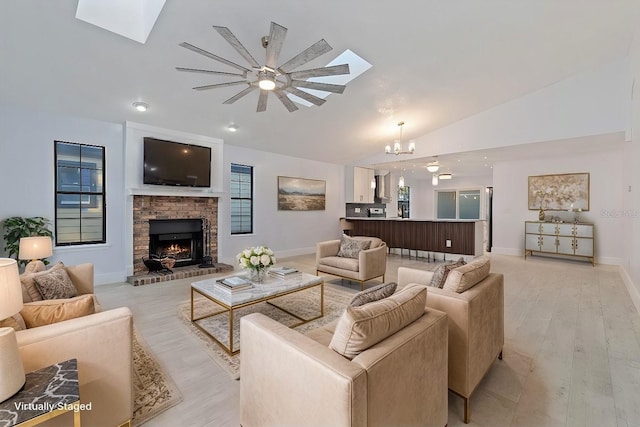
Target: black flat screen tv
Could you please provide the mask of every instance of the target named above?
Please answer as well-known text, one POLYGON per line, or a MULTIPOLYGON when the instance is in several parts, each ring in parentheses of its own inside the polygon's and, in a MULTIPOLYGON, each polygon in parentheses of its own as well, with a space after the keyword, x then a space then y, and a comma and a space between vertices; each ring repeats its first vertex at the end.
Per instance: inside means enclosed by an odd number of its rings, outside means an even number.
POLYGON ((196 187, 210 187, 211 165, 211 148, 207 147, 162 140, 144 136, 144 159, 143 184, 173 186, 196 187))

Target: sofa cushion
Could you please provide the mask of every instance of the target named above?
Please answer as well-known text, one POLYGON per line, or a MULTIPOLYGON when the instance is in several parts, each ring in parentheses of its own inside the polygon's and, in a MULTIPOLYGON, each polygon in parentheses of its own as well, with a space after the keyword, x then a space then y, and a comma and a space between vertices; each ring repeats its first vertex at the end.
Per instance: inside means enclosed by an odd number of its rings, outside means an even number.
POLYGON ((55 299, 70 298, 77 295, 77 291, 66 271, 62 268, 47 272, 47 274, 39 275, 34 276, 34 280, 40 293, 45 300, 55 299))
POLYGON ((23 308, 20 313, 24 319, 27 327, 30 328, 47 325, 96 313, 95 312, 93 295, 81 295, 76 297, 62 300, 47 300, 25 303, 23 308))
POLYGON ((442 288, 450 271, 455 268, 459 267, 466 264, 466 263, 461 256, 455 263, 445 264, 441 265, 436 268, 429 284, 429 286, 440 288, 442 288))
POLYGON ((421 285, 409 285, 387 298, 356 307, 347 306, 344 312, 338 321, 335 331, 330 343, 330 348, 347 358, 351 359, 370 347, 390 336, 414 321, 424 313, 426 301, 426 287, 421 285))
POLYGON ((459 293, 461 293, 471 288, 484 279, 489 275, 490 267, 490 258, 487 256, 482 256, 477 258, 465 265, 454 269, 450 271, 443 287, 443 289, 459 293))
POLYGON ((20 275, 21 282, 23 294, 23 302, 41 301, 43 298, 38 289, 34 278, 43 275, 47 274, 53 271, 65 268, 63 262, 58 262, 48 270, 25 274, 20 275))
POLYGON ((366 240, 362 239, 352 238, 348 236, 344 235, 341 238, 339 250, 337 256, 339 257, 354 258, 358 258, 360 251, 369 249, 371 246, 371 241, 367 239, 366 240))
POLYGON ((335 256, 330 257, 325 257, 320 259, 318 265, 324 265, 341 269, 346 270, 357 272, 359 271, 359 264, 358 259, 341 257, 335 256))
POLYGON ((15 314, 15 315, 3 320, 0 320, 0 328, 5 327, 10 327, 17 331, 23 330, 27 329, 25 322, 20 313, 15 314))
POLYGON ((358 293, 354 296, 348 305, 354 307, 360 306, 372 302, 377 301, 390 296, 396 291, 397 285, 395 282, 391 282, 382 284, 369 288, 358 293))

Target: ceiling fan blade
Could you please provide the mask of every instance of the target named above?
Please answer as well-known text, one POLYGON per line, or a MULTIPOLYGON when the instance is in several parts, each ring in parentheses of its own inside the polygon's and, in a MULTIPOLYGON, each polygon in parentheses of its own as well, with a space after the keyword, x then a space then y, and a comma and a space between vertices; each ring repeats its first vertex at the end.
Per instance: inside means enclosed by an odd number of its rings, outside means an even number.
POLYGON ((325 83, 305 81, 303 80, 291 80, 291 86, 318 90, 322 91, 335 93, 342 94, 347 86, 343 85, 338 85, 325 83))
POLYGON ((235 36, 227 27, 213 26, 214 29, 240 54, 251 66, 256 68, 260 68, 260 64, 255 60, 249 52, 235 36))
POLYGON ((266 111, 268 97, 269 91, 265 90, 260 90, 260 94, 259 96, 257 108, 256 112, 262 112, 266 111))
POLYGON ((293 101, 291 101, 285 93, 280 89, 275 89, 273 92, 284 105, 290 113, 291 112, 298 110, 298 108, 293 101))
POLYGON ((270 32, 266 49, 266 57, 265 66, 275 70, 278 58, 286 36, 287 28, 284 27, 274 22, 271 22, 270 32))
POLYGON ((322 39, 311 46, 288 61, 284 64, 279 67, 279 70, 286 73, 290 72, 310 61, 332 50, 332 47, 323 39, 322 39))
POLYGON ((250 84, 245 80, 241 80, 243 81, 238 81, 222 83, 209 85, 199 86, 192 88, 195 90, 200 90, 198 91, 213 89, 223 87, 236 85, 241 84, 250 84))
POLYGON ((306 79, 316 77, 328 76, 349 74, 350 72, 348 64, 339 65, 319 68, 297 71, 290 73, 291 79, 306 79))
POLYGON ((207 51, 197 47, 186 42, 181 42, 180 46, 207 57, 245 72, 251 72, 252 70, 227 60, 218 56, 207 51))
POLYGON ((314 105, 319 106, 325 103, 327 100, 320 98, 291 86, 286 88, 286 91, 303 99, 314 104, 314 105))
POLYGON ((252 85, 249 86, 249 87, 243 90, 232 97, 223 102, 223 104, 231 104, 256 89, 256 86, 252 85))
POLYGON ((231 76, 246 77, 246 73, 235 73, 223 72, 211 70, 197 69, 181 67, 176 67, 177 72, 178 71, 186 72, 201 73, 218 75, 227 76, 231 76))

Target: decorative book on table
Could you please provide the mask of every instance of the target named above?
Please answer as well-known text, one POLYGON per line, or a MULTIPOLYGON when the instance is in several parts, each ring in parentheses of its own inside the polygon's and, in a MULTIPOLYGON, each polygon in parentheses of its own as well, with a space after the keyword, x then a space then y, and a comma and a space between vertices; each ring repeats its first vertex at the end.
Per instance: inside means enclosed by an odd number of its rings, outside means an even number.
POLYGON ((274 277, 279 277, 283 278, 286 277, 290 277, 297 274, 300 274, 300 271, 296 269, 291 267, 282 266, 280 267, 273 267, 267 271, 269 274, 274 277))
POLYGON ((252 288, 252 282, 242 277, 237 276, 225 277, 227 278, 218 279, 216 282, 219 288, 226 291, 233 292, 237 292, 248 289, 252 288))

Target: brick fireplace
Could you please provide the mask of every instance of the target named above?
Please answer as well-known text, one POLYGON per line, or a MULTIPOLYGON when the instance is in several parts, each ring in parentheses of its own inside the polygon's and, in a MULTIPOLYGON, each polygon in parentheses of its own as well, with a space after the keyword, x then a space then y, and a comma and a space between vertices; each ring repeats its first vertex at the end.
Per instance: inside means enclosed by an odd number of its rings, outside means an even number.
MULTIPOLYGON (((218 222, 218 199, 214 197, 153 196, 146 195, 134 195, 133 200, 133 275, 147 274, 147 269, 141 259, 149 257, 150 237, 150 221, 161 220, 184 220, 188 219, 203 220, 208 223, 210 236, 205 236, 204 241, 209 243, 209 252, 213 262, 217 262, 218 254, 217 242, 218 222)), ((202 251, 206 254, 207 248, 202 251)))

